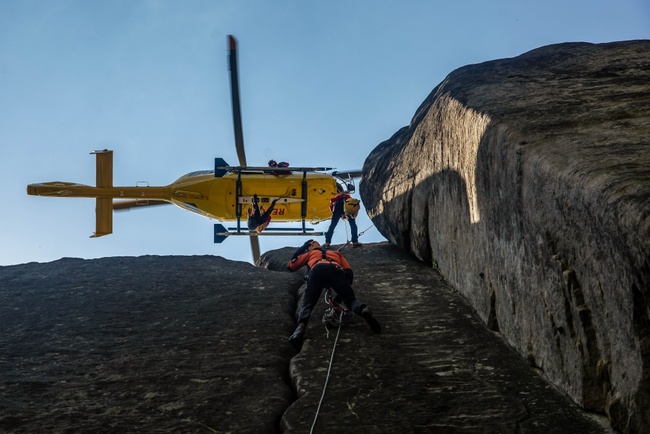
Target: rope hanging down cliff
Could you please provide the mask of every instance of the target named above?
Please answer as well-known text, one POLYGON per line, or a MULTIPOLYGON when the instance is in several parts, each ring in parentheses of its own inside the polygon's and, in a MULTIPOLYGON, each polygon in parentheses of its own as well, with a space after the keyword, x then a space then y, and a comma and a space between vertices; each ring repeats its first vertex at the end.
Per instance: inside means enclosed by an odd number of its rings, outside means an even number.
POLYGON ((310 434, 314 433, 314 430, 325 395, 327 386, 329 381, 330 375, 336 348, 339 338, 344 313, 344 310, 341 310, 340 313, 339 323, 337 333, 332 350, 332 353, 330 359, 325 381, 320 399, 310 431, 310 434))

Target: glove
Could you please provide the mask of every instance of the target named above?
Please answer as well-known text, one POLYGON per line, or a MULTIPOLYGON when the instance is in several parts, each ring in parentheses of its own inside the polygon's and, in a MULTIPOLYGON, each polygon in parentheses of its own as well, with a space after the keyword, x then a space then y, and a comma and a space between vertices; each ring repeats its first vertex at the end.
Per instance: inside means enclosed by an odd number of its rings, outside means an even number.
POLYGON ((310 244, 313 240, 314 239, 309 239, 311 240, 306 241, 300 248, 295 251, 292 257, 292 261, 294 261, 297 257, 306 252, 310 244))
POLYGON ((352 284, 354 275, 353 270, 348 268, 349 269, 344 269, 344 273, 347 279, 349 284, 352 284))

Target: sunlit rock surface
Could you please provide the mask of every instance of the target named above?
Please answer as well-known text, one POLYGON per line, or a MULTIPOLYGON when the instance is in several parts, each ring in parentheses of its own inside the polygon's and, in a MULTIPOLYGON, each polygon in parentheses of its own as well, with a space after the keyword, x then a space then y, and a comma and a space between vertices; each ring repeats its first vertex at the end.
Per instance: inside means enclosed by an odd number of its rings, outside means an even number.
POLYGON ((650 40, 601 44, 571 43, 543 47, 510 59, 497 60, 459 68, 438 85, 418 109, 411 124, 377 147, 365 161, 360 191, 366 210, 381 233, 389 240, 439 269, 452 286, 464 295, 490 329, 500 332, 520 355, 584 408, 608 413, 614 427, 623 432, 650 432, 650 323, 648 303, 650 275, 650 40))
MULTIPOLYGON (((314 424, 314 433, 364 433, 377 434, 415 432, 456 433, 607 433, 599 418, 585 413, 543 379, 496 334, 487 329, 461 296, 444 283, 433 269, 389 244, 368 244, 359 249, 342 250, 355 269, 355 287, 358 297, 371 304, 383 326, 383 333, 375 336, 361 318, 353 318, 342 325, 322 406, 318 411, 337 329, 326 330, 320 320, 326 305, 320 302, 311 320, 302 352, 296 353, 286 338, 293 329, 303 273, 272 271, 212 256, 113 258, 93 260, 65 259, 49 263, 0 267, 0 431, 15 433, 178 433, 308 433, 314 424)), ((295 247, 267 253, 264 262, 268 267, 283 270, 295 247)))

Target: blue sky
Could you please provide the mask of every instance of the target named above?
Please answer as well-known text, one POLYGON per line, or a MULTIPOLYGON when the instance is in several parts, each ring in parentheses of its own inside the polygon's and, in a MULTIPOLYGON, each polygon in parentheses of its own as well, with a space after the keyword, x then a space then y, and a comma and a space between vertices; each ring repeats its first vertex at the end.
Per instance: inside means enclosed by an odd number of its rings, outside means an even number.
MULTIPOLYGON (((166 185, 190 171, 212 168, 215 156, 236 164, 230 105, 226 36, 233 33, 239 40, 239 62, 244 136, 249 164, 263 165, 271 158, 305 166, 330 166, 342 169, 360 168, 371 149, 408 123, 421 102, 450 72, 465 65, 514 56, 545 45, 566 42, 605 42, 650 38, 650 3, 645 0, 454 1, 262 0, 0 0, 0 178, 3 188, 0 265, 50 261, 65 257, 91 258, 113 256, 216 254, 234 260, 251 261, 247 238, 232 238, 220 245, 212 244, 212 221, 171 206, 115 214, 113 235, 90 240, 94 227, 94 199, 61 199, 26 196, 25 188, 28 183, 61 180, 95 185, 93 149, 114 149, 114 185, 133 185, 144 180, 151 185, 166 185)), ((362 243, 384 240, 362 213, 359 222, 362 243)), ((303 238, 261 238, 262 251, 302 243, 303 238)), ((333 242, 346 242, 345 226, 339 225, 333 242)), ((327 222, 315 228, 326 231, 327 222)))

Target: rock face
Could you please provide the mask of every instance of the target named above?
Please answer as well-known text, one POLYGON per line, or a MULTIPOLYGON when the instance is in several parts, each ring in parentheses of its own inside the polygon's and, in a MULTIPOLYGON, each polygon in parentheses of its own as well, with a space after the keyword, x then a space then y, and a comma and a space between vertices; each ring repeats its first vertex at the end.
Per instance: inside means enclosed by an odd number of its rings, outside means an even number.
POLYGON ((50 263, 0 267, 0 380, 0 431, 15 433, 145 433, 276 432, 278 418, 295 399, 288 374, 289 360, 294 353, 284 336, 292 330, 296 291, 303 281, 297 276, 260 269, 246 263, 229 261, 218 257, 165 257, 109 258, 97 260, 64 259, 50 263))
POLYGON ((571 43, 544 47, 510 59, 497 60, 459 68, 438 85, 418 109, 411 123, 377 147, 365 161, 360 191, 366 209, 379 231, 390 241, 439 269, 452 286, 464 295, 491 330, 498 331, 532 365, 542 370, 545 376, 584 408, 608 414, 614 427, 623 432, 650 432, 650 160, 650 40, 601 44, 571 43))
MULTIPOLYGON (((302 273, 272 271, 212 256, 115 258, 92 260, 65 259, 45 264, 28 264, 0 268, 0 431, 15 433, 308 433, 357 433, 380 434, 413 432, 464 433, 605 433, 609 431, 542 379, 495 333, 488 330, 465 301, 428 266, 387 243, 342 251, 355 268, 355 289, 358 297, 372 306, 384 329, 376 336, 360 318, 346 318, 341 328, 326 393, 322 393, 338 329, 326 330, 320 320, 326 305, 320 302, 310 322, 302 351, 297 354, 286 339, 294 327, 302 273)), ((286 248, 264 255, 265 266, 283 271, 295 248, 286 248)))

